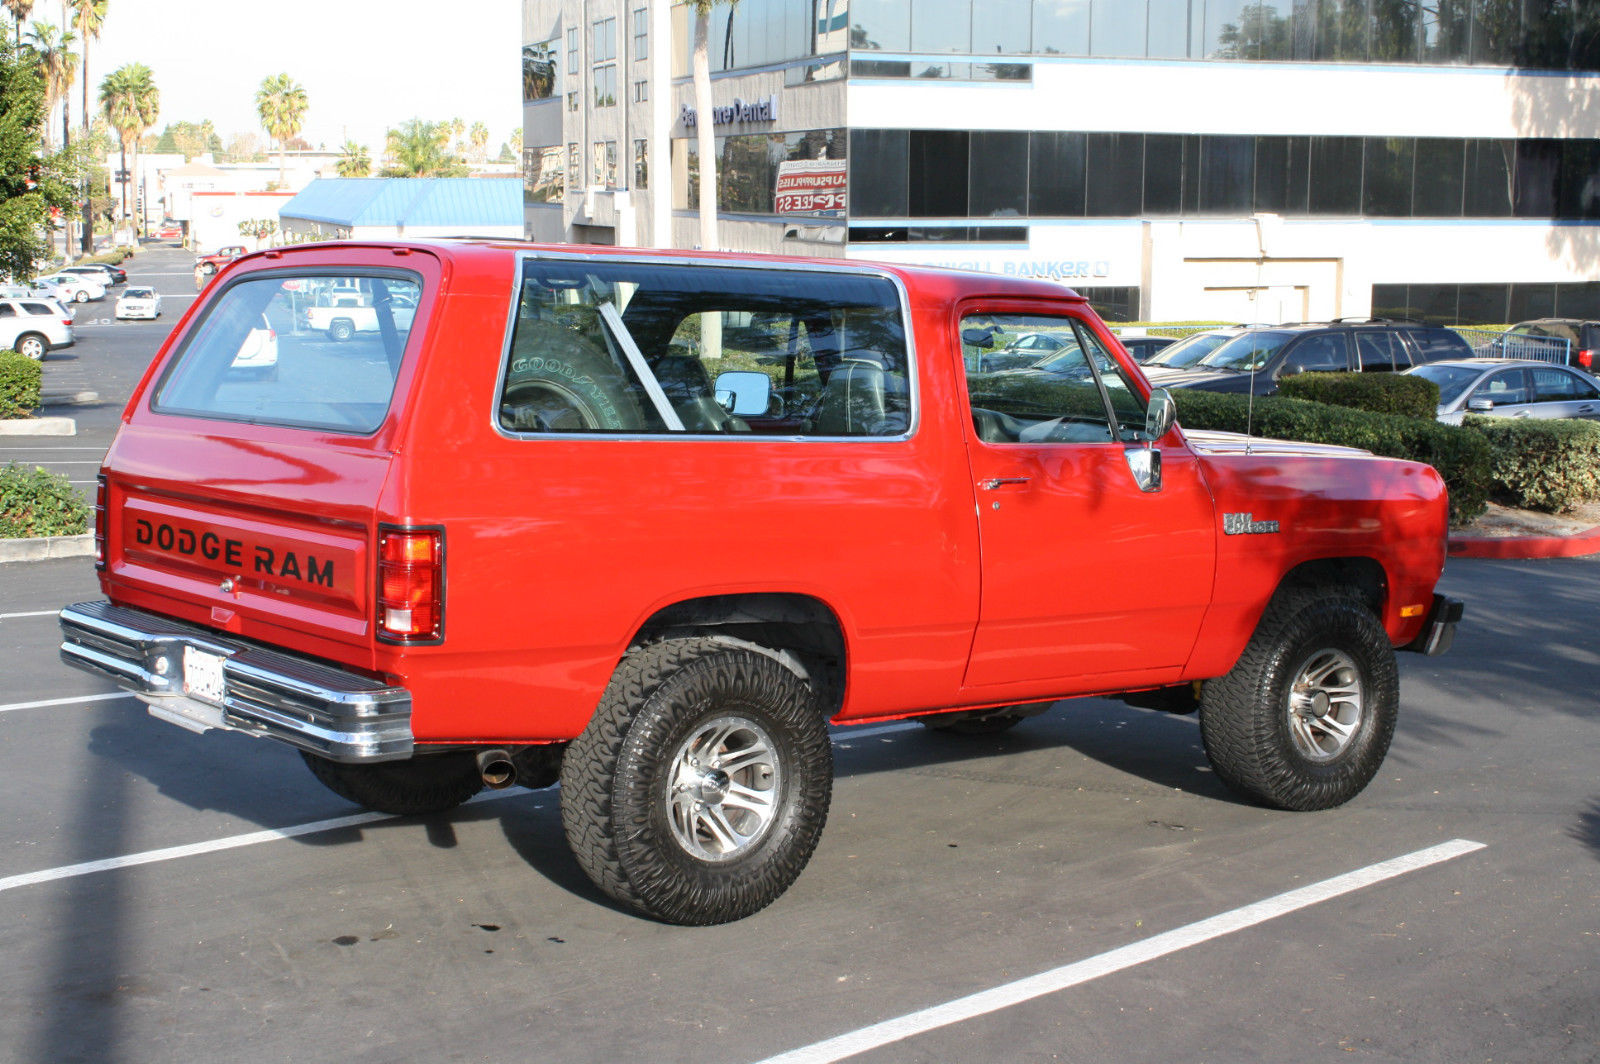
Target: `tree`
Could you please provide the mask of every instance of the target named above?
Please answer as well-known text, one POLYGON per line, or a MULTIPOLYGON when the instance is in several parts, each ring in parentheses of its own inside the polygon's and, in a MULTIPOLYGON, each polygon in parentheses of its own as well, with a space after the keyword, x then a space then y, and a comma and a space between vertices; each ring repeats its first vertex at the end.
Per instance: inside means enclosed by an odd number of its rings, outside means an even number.
POLYGON ((370 176, 371 168, 371 159, 368 150, 365 146, 348 139, 341 148, 341 156, 336 167, 338 175, 345 178, 357 178, 370 176))
POLYGON ((308 105, 307 95, 303 87, 294 82, 286 72, 264 78, 256 95, 256 104, 261 123, 271 138, 278 141, 280 149, 279 187, 285 186, 286 153, 288 140, 299 133, 308 105))
MULTIPOLYGON (((87 134, 91 123, 89 107, 89 41, 98 38, 107 14, 108 0, 64 0, 67 9, 72 12, 72 23, 81 44, 82 106, 81 110, 83 131, 87 134)), ((84 202, 83 229, 81 239, 81 251, 86 255, 92 251, 93 237, 93 218, 89 204, 90 197, 85 189, 84 202)))
POLYGON ((717 220, 718 186, 712 115, 708 42, 711 9, 719 3, 736 4, 738 0, 688 0, 694 11, 695 25, 692 71, 696 116, 698 166, 700 171, 699 196, 700 245, 703 249, 714 250, 718 247, 717 220))
POLYGON ((472 124, 469 133, 470 142, 474 160, 481 162, 486 158, 487 146, 489 138, 489 131, 487 125, 481 121, 477 121, 472 124))
MULTIPOLYGON (((138 141, 153 124, 159 113, 159 94, 149 68, 140 63, 129 63, 117 69, 102 82, 100 90, 101 106, 108 122, 120 139, 123 157, 122 169, 124 174, 130 173, 126 158, 132 145, 134 162, 131 172, 137 173, 138 141)), ((127 217, 127 179, 122 181, 122 217, 127 217)), ((142 218, 139 222, 142 232, 142 218)))
POLYGON ((20 54, 22 39, 22 25, 31 15, 36 0, 3 0, 3 5, 12 15, 15 21, 16 43, 17 50, 20 54))
POLYGON ((387 130, 386 153, 389 162, 380 173, 385 177, 465 177, 469 171, 462 160, 449 151, 451 128, 448 122, 432 123, 413 118, 398 128, 387 130))
MULTIPOLYGON (((45 86, 46 113, 41 142, 48 149, 53 140, 49 133, 50 115, 57 102, 65 102, 78 69, 79 55, 71 49, 77 38, 70 29, 58 29, 51 23, 35 22, 28 35, 28 49, 34 57, 45 86)), ((63 136, 65 136, 66 115, 63 111, 63 136)))
POLYGON ((46 88, 32 56, 19 57, 9 40, 0 35, 0 274, 25 279, 34 276, 37 262, 50 256, 51 213, 72 210, 75 198, 76 166, 66 153, 40 152, 40 131, 46 111, 46 88))

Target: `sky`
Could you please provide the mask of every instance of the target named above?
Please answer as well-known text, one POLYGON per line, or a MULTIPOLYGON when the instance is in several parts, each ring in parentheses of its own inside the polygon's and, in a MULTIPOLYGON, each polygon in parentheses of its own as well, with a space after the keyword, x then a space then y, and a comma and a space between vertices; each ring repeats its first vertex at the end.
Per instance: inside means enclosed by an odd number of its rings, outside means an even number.
MULTIPOLYGON (((255 111, 255 95, 265 77, 285 72, 306 90, 309 106, 300 136, 313 146, 337 151, 347 137, 365 145, 376 159, 383 151, 385 131, 409 119, 482 121, 489 127, 491 155, 521 126, 520 75, 521 0, 199 0, 109 0, 105 25, 89 48, 91 108, 103 77, 126 62, 141 62, 151 68, 162 104, 154 133, 172 122, 211 119, 225 144, 234 134, 251 133, 268 142, 255 111)), ((61 25, 61 0, 36 0, 33 19, 61 25)), ((72 121, 80 122, 81 83, 73 88, 72 121)))

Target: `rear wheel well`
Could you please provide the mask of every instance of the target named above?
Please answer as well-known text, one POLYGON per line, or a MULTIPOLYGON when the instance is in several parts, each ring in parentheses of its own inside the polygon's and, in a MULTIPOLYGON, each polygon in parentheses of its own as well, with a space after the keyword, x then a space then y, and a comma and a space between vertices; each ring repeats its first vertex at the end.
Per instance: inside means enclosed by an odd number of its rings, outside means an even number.
POLYGON ((1313 587, 1327 587, 1355 590, 1376 616, 1381 617, 1388 592, 1387 578, 1382 566, 1373 559, 1365 557, 1317 559, 1302 563, 1283 576, 1277 591, 1278 596, 1290 589, 1313 587))
POLYGON ((789 651, 809 674, 825 717, 833 717, 842 706, 846 667, 846 651, 842 626, 832 610, 819 600, 802 595, 781 593, 712 596, 676 603, 657 612, 642 625, 632 642, 636 646, 694 634, 716 633, 731 636, 775 650, 789 651))

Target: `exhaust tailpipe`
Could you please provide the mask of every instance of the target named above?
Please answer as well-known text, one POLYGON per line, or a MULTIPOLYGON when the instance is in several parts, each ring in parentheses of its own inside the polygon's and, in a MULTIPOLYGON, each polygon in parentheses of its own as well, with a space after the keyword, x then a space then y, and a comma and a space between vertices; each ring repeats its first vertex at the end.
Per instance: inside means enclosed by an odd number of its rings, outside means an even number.
POLYGON ((517 775, 516 767, 509 752, 501 748, 480 750, 476 756, 477 767, 485 785, 492 789, 505 789, 515 784, 517 775))

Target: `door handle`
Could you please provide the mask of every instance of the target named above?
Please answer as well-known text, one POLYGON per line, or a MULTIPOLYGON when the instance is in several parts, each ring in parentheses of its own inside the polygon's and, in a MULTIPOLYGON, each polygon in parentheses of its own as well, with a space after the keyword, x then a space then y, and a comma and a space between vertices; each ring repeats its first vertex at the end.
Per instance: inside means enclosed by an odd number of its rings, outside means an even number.
POLYGON ((981 490, 992 491, 1005 486, 1020 486, 1030 483, 1031 478, 1024 476, 1013 476, 1009 477, 997 477, 984 480, 979 483, 981 490))

